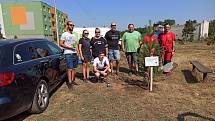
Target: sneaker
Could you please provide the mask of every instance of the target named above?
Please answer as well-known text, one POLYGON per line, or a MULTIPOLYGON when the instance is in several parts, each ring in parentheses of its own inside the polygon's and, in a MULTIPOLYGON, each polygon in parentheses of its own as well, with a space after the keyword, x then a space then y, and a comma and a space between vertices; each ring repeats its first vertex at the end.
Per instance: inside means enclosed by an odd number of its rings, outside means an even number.
POLYGON ((128 74, 129 74, 130 77, 133 73, 131 69, 128 74))
POLYGON ((69 89, 73 89, 73 84, 70 82, 66 82, 66 84, 68 88, 69 89))
POLYGON ((74 85, 80 85, 74 81, 70 82, 74 85))
POLYGON ((88 79, 84 78, 83 77, 83 82, 88 83, 88 79))
POLYGON ((139 71, 136 71, 135 69, 134 73, 137 77, 139 75, 139 71))

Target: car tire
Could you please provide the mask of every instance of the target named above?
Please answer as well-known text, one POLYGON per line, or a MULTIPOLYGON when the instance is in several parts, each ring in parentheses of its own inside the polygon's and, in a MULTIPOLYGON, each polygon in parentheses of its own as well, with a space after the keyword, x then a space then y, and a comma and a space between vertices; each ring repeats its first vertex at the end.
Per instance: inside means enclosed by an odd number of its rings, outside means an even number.
POLYGON ((33 100, 32 105, 29 111, 31 113, 41 113, 48 107, 49 101, 49 92, 47 84, 45 80, 40 80, 37 86, 34 96, 33 100))

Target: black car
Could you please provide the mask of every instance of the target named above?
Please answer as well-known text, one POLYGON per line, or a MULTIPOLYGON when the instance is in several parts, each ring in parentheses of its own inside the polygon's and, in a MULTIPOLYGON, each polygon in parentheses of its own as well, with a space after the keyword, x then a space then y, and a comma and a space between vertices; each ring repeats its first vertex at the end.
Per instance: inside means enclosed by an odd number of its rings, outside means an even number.
POLYGON ((57 45, 50 41, 45 39, 26 39, 22 40, 0 40, 0 120, 3 120, 18 114, 27 110, 32 113, 40 113, 44 111, 47 107, 49 103, 49 99, 50 93, 61 82, 66 75, 66 66, 64 61, 65 57, 61 49, 57 45))

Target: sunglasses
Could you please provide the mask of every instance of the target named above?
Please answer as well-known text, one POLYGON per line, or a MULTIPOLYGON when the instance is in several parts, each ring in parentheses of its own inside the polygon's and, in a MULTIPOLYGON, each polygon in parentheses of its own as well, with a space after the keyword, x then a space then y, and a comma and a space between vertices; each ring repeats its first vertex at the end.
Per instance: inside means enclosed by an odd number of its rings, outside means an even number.
POLYGON ((101 33, 99 32, 94 32, 97 33, 101 33))
POLYGON ((115 25, 110 25, 113 26, 117 26, 115 25))
POLYGON ((83 33, 87 35, 88 34, 90 33, 83 33))
POLYGON ((68 25, 70 26, 74 26, 76 25, 70 24, 68 25))

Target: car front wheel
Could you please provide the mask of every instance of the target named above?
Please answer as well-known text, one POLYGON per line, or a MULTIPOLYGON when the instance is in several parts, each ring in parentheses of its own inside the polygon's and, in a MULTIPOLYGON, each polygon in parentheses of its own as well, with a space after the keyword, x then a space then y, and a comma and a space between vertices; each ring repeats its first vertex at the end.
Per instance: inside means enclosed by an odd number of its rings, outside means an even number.
POLYGON ((48 107, 49 101, 49 93, 47 84, 45 80, 40 80, 40 81, 37 86, 34 96, 31 108, 29 111, 31 113, 41 113, 48 107))

